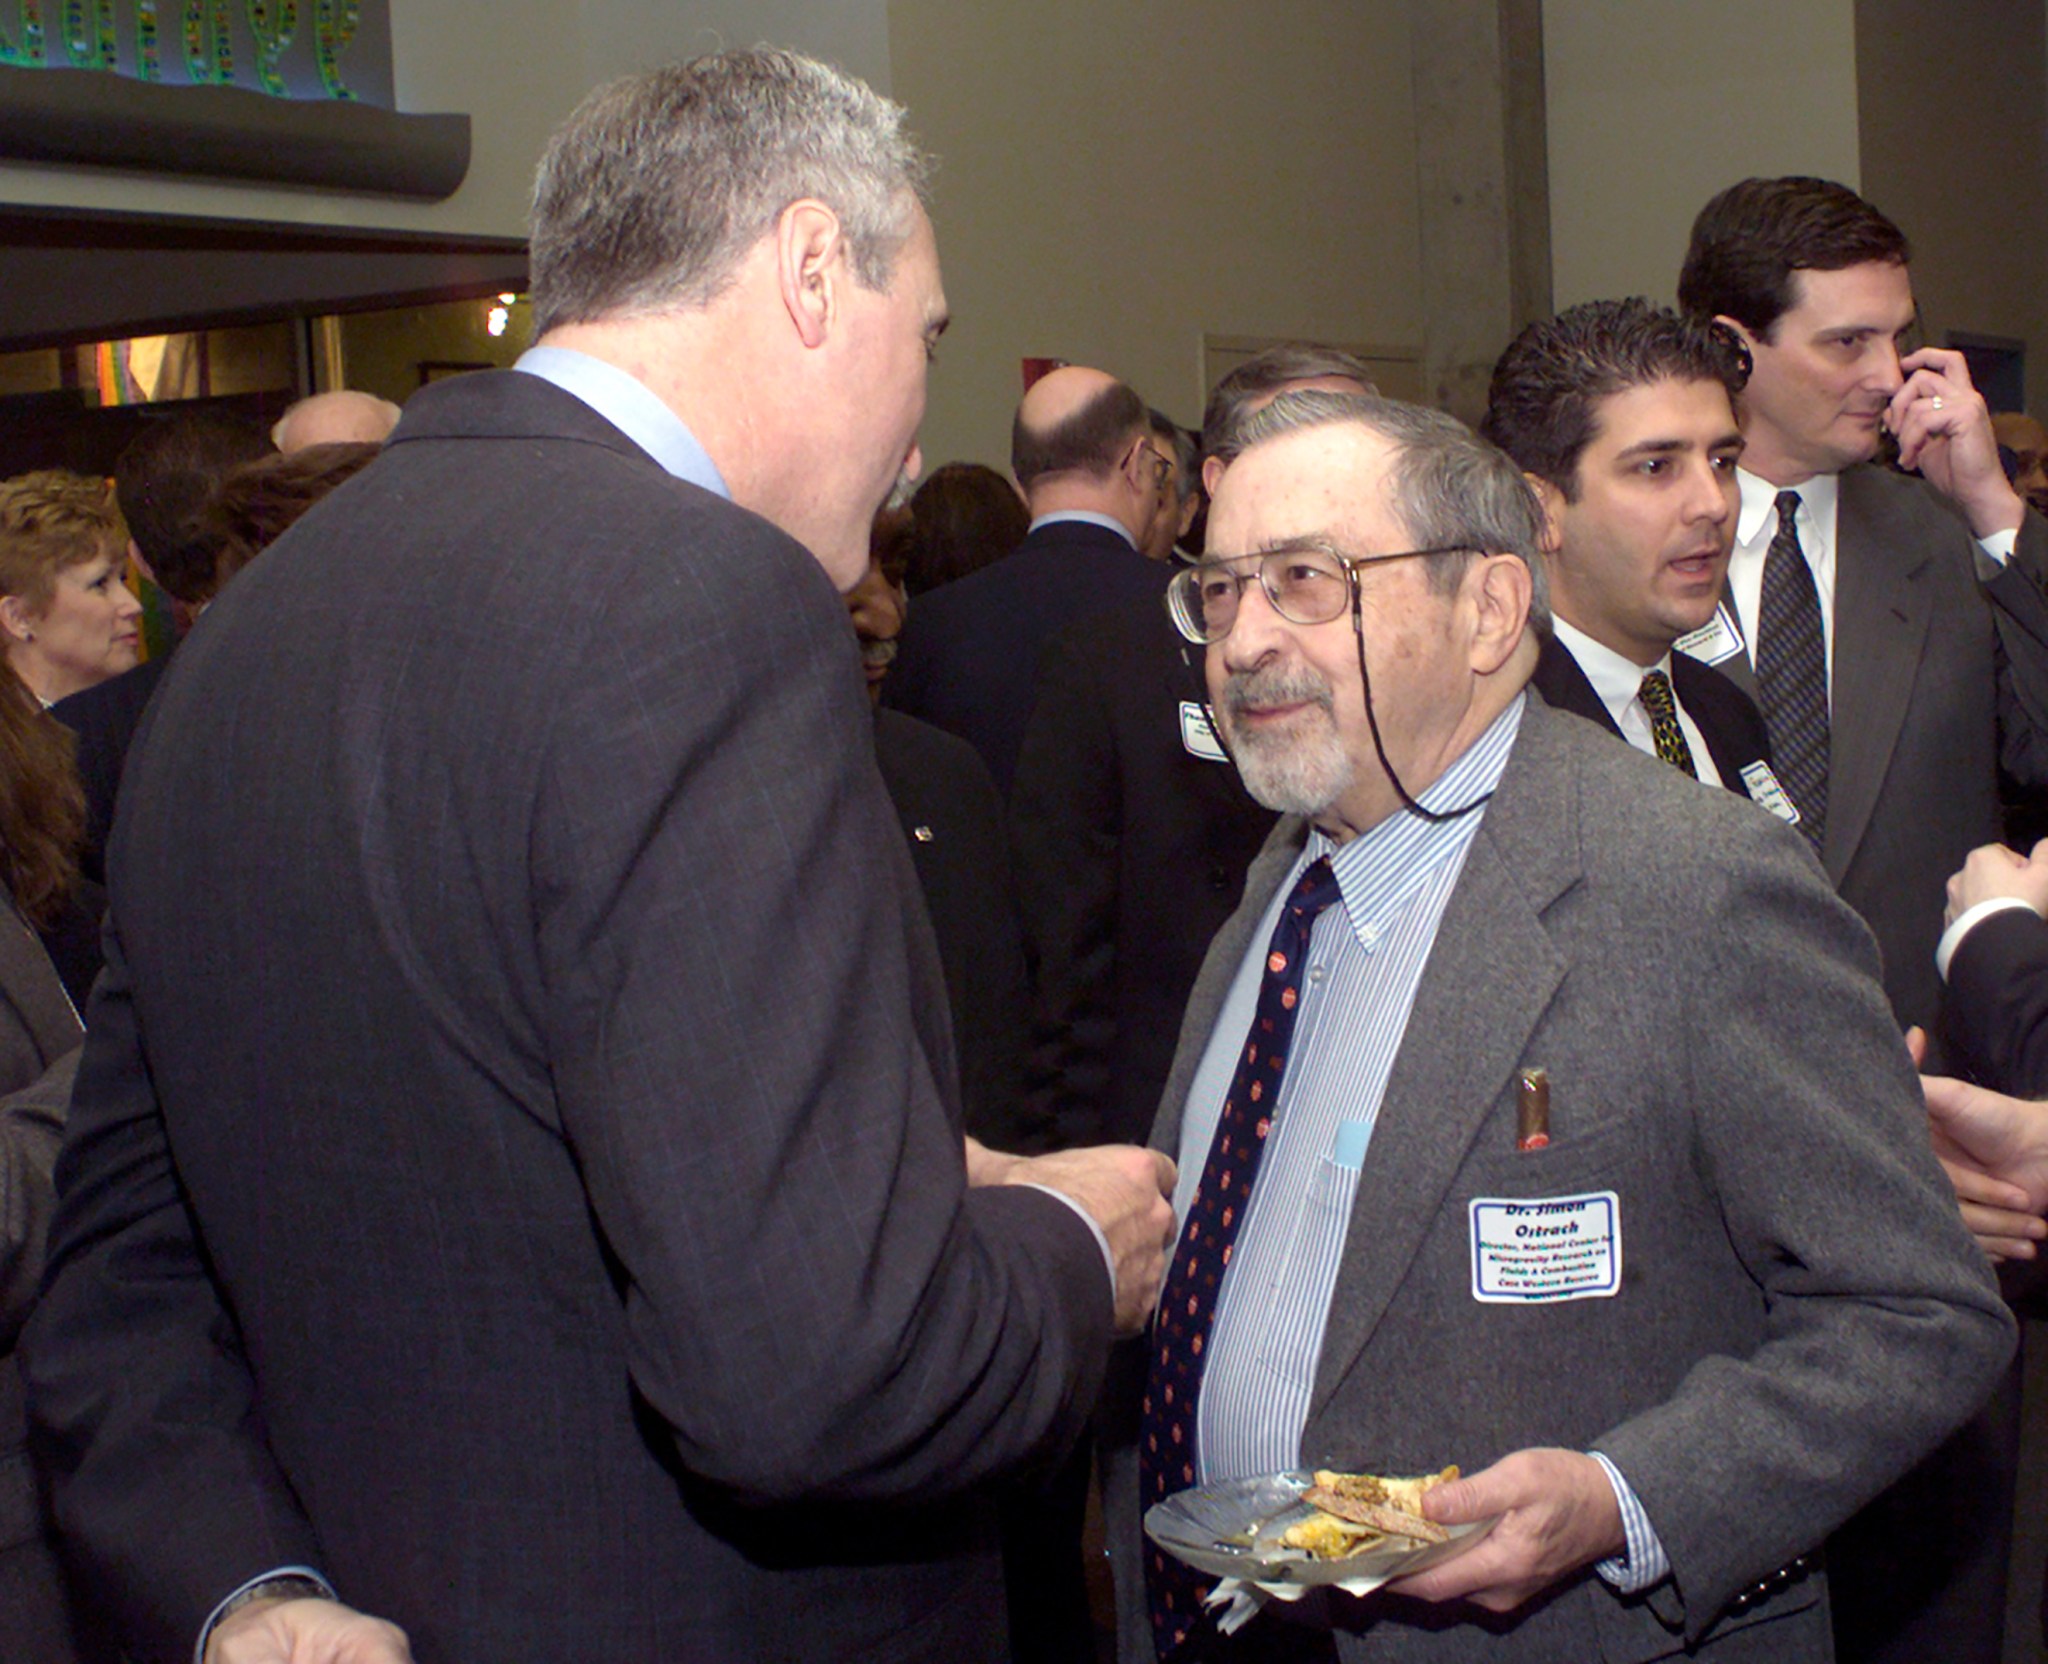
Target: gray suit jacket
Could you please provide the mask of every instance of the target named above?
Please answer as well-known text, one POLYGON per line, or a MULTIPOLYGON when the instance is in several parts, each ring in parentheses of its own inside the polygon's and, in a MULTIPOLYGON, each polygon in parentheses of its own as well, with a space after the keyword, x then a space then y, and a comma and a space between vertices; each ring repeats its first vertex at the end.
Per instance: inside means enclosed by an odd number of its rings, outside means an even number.
MULTIPOLYGON (((1302 1442, 1303 1463, 1404 1473, 1458 1461, 1470 1472, 1528 1445, 1602 1450, 1632 1483, 1671 1558, 1673 1581, 1645 1598, 1621 1599, 1588 1570, 1510 1622, 1348 1597, 1331 1601, 1344 1659, 1463 1659, 1476 1654, 1558 1664, 1653 1658, 1702 1642, 1723 1659, 1824 1660, 1832 1655, 1818 1576, 1752 1595, 1753 1585, 1806 1551, 1977 1408, 2010 1351, 2011 1323, 1930 1153, 1916 1081, 1875 982, 1870 940, 1790 829, 1533 700, 1442 921, 1388 1085, 1360 1180, 1302 1442), (1620 1200, 1623 1282, 1616 1297, 1516 1307, 1474 1301, 1468 1203, 1475 1198, 1541 1199, 1612 1190, 1620 1200), (1515 1071, 1548 1068, 1554 1142, 1541 1153, 1515 1150, 1515 1071)), ((1154 1142, 1177 1152, 1183 1099, 1223 996, 1306 832, 1287 820, 1254 865, 1243 907, 1219 936, 1194 993, 1154 1142)))
MULTIPOLYGON (((1966 527, 1928 484, 1873 465, 1859 465, 1839 476, 1829 803, 1822 857, 1829 877, 1876 934, 1883 958, 1883 983, 1900 1023, 1935 1024, 1941 991, 1932 956, 1941 931, 1945 881, 1973 847, 2003 837, 1999 767, 2027 786, 2048 785, 2048 525, 2029 510, 2011 564, 1988 583, 1976 577, 1977 548, 1966 527)), ((1716 666, 1754 697, 1756 689, 1750 659, 1743 653, 1716 666)))
POLYGON ((1092 1233, 1052 1196, 966 1190, 944 990, 904 841, 873 759, 873 726, 842 601, 808 551, 764 521, 674 478, 586 405, 531 375, 479 373, 420 392, 378 462, 321 503, 241 577, 178 651, 128 762, 109 862, 115 914, 59 1173, 48 1286, 26 1343, 34 1407, 66 1539, 133 1658, 183 1660, 211 1604, 256 1571, 311 1562, 354 1603, 403 1625, 422 1660, 670 1661, 989 1659, 1005 1644, 992 1513, 976 1484, 1079 1430, 1109 1337, 1109 1287, 1092 1233))

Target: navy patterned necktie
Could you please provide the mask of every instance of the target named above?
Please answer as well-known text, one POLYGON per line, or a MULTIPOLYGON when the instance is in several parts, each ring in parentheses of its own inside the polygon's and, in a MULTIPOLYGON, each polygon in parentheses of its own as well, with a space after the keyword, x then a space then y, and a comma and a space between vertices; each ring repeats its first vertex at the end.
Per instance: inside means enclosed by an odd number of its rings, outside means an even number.
POLYGON ((1818 853, 1822 843, 1828 802, 1829 714, 1824 631, 1818 594, 1796 528, 1799 494, 1787 489, 1775 498, 1780 525, 1769 547, 1764 565, 1755 656, 1759 698, 1779 779, 1800 813, 1799 829, 1818 853))
MULTIPOLYGON (((1205 1353, 1221 1282, 1244 1218, 1270 1127, 1299 1005, 1303 967, 1315 918, 1339 896, 1339 887, 1327 856, 1308 865, 1282 910, 1268 949, 1257 1004, 1162 1293, 1154 1330, 1141 1423, 1139 1457, 1141 1502, 1146 1508, 1197 1482, 1196 1415, 1205 1353)), ((1163 1661, 1184 1641, 1200 1614, 1202 1595, 1211 1581, 1147 1543, 1145 1567, 1149 1610, 1158 1654, 1163 1661)))
POLYGON ((1654 747, 1659 757, 1697 780, 1699 772, 1678 719, 1674 692, 1669 677, 1661 670, 1653 669, 1644 675, 1639 690, 1638 698, 1649 716, 1654 747))

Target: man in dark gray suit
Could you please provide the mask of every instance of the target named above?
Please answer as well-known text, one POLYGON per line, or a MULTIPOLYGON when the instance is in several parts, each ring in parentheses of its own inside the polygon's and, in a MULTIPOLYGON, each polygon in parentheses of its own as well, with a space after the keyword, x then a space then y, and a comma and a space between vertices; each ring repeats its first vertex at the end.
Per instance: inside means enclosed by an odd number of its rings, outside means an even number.
POLYGON ((1943 883, 1972 849, 2000 836, 1999 765, 2025 785, 2048 785, 2048 522, 2028 511, 2001 469, 1988 415, 1960 353, 1929 347, 1905 351, 1916 317, 1905 235, 1877 209, 1839 184, 1800 177, 1744 180, 1701 209, 1678 285, 1682 310, 1733 328, 1753 357, 1742 409, 1741 505, 1728 589, 1710 659, 1757 697, 1771 731, 1774 764, 1832 881, 1878 936, 1887 990, 1901 1024, 1933 1025, 1940 996, 1932 955, 1941 932, 1943 883), (1874 462, 1888 431, 1912 480, 1874 462), (1773 650, 1767 613, 1781 604, 1783 656, 1773 650))
MULTIPOLYGON (((1254 419, 1213 505, 1211 555, 1175 583, 1177 618, 1207 648, 1211 697, 1248 787, 1283 818, 1197 983, 1154 1141, 1181 1154, 1183 1234, 1164 1285, 1135 1465, 1144 1498, 1296 1465, 1395 1474, 1468 1469, 1424 1500, 1440 1524, 1500 1519, 1476 1547, 1379 1595, 1276 1604, 1234 1637, 1206 1635, 1194 1613, 1202 1591, 1153 1554, 1144 1561, 1153 1638, 1182 1658, 1626 1660, 1699 1653, 1780 1664, 1831 1657, 1823 1576, 1804 1559, 1833 1525, 1971 1413, 2012 1349, 2012 1325, 1932 1157, 1913 1071, 1878 988, 1869 936, 1785 825, 1525 696, 1544 613, 1533 567, 1542 521, 1513 464, 1441 414, 1387 402, 1297 393, 1254 419), (1826 1174, 1825 1185, 1787 1185, 1787 1169, 1826 1174)), ((1138 1551, 1132 1505, 1112 1540, 1126 1558, 1138 1551)))
POLYGON ((1111 1330, 1139 1324, 1157 1285, 1169 1166, 1135 1149, 1014 1162, 963 1142, 943 981, 885 789, 840 594, 866 567, 870 517, 915 453, 927 358, 946 315, 918 156, 893 105, 818 63, 766 50, 710 58, 601 89, 555 137, 536 188, 532 283, 539 343, 514 372, 471 376, 419 393, 379 462, 315 509, 239 580, 180 652, 131 759, 109 867, 117 919, 61 1166, 49 1285, 28 1344, 42 1452, 71 1559, 134 1658, 214 1660, 404 1656, 456 1660, 989 1660, 1003 1655, 1002 1586, 983 1480, 1059 1449, 1084 1417, 1111 1330))
MULTIPOLYGON (((1743 405, 1742 501, 1715 662, 1757 698, 1770 730, 1773 764, 1832 882, 1878 937, 1886 991, 1899 1021, 1944 1033, 1936 962, 1945 882, 1973 849, 2001 837, 2000 768, 2025 787, 2048 785, 2048 522, 2025 505, 2002 471, 1986 407, 1959 352, 1909 345, 1916 314, 1904 233, 1869 202, 1832 181, 1791 177, 1745 180, 1716 195, 1698 214, 1678 285, 1682 309, 1733 328, 1754 357, 1743 405), (1910 478, 1876 462, 1886 432, 1910 478)), ((1837 1644, 1847 1664, 1910 1664, 1936 1653, 1956 1664, 1992 1664, 1998 1658, 2017 1418, 2017 1383, 1935 1463, 1836 1541, 1837 1644)))

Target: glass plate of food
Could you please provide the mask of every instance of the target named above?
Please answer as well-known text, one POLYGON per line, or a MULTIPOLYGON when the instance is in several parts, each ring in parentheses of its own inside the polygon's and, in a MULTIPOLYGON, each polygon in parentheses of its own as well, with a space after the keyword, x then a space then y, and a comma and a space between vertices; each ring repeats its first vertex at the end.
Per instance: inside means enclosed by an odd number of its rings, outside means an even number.
POLYGON ((1152 1507, 1143 1518, 1146 1532, 1161 1548, 1203 1573, 1279 1589, 1380 1582, 1439 1564, 1475 1545, 1496 1520, 1440 1527, 1420 1517, 1421 1492, 1458 1475, 1456 1468, 1416 1479, 1385 1479, 1371 1475, 1298 1470, 1221 1482, 1177 1493, 1152 1507))

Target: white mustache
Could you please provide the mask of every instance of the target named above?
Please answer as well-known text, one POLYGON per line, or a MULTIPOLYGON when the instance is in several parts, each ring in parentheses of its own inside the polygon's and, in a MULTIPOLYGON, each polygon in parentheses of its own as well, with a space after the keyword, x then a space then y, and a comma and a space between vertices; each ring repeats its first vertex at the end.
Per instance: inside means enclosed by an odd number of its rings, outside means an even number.
POLYGON ((898 653, 898 642, 894 639, 863 639, 860 644, 861 657, 864 665, 872 667, 885 668, 891 665, 898 653))

